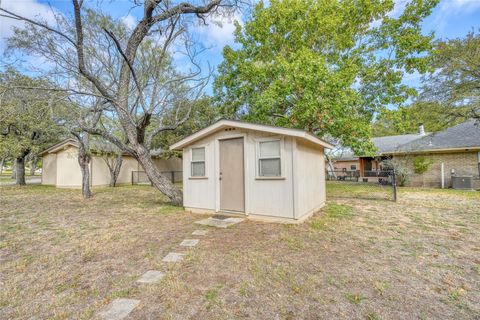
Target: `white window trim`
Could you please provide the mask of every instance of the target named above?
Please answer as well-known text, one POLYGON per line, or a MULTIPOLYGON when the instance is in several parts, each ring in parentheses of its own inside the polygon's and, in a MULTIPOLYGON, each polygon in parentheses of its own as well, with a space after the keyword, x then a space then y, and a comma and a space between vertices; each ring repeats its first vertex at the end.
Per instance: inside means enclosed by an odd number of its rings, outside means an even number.
MULTIPOLYGON (((267 137, 263 138, 255 139, 255 143, 256 147, 255 148, 256 152, 255 159, 255 180, 285 180, 285 160, 284 153, 285 155, 284 148, 284 138, 277 136, 273 136, 271 137, 267 137), (260 176, 260 167, 259 163, 262 158, 260 156, 260 142, 268 142, 270 141, 280 141, 280 153, 279 157, 280 161, 280 176, 260 176)), ((262 159, 272 159, 277 157, 266 157, 262 159)))
POLYGON ((190 149, 190 161, 189 165, 190 169, 189 179, 206 179, 208 178, 207 169, 207 150, 206 145, 200 145, 196 146, 192 146, 190 149), (193 172, 192 167, 193 167, 193 163, 197 163, 199 162, 203 162, 204 164, 204 175, 202 176, 193 176, 193 172), (204 150, 204 160, 202 161, 194 161, 193 158, 193 149, 199 149, 201 148, 205 149, 204 150))

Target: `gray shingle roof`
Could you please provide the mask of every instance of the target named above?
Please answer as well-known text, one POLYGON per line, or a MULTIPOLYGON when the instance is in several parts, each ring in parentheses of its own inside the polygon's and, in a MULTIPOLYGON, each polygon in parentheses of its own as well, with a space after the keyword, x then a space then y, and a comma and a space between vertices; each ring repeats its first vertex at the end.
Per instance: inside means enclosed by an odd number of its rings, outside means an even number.
POLYGON ((391 136, 378 137, 372 138, 372 141, 377 148, 378 148, 377 155, 394 152, 398 150, 401 146, 422 138, 426 136, 418 133, 416 134, 411 134, 391 136))
POLYGON ((396 152, 409 152, 441 150, 445 149, 480 148, 480 125, 474 120, 470 120, 436 133, 430 134, 421 138, 402 145, 397 148, 396 152))

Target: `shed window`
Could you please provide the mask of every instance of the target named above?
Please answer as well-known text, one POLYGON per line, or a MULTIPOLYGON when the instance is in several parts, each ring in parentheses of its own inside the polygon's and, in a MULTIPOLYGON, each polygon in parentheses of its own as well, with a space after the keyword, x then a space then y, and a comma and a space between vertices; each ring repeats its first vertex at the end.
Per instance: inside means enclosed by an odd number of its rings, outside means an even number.
POLYGON ((192 148, 191 170, 191 176, 194 177, 204 177, 205 175, 205 149, 206 148, 203 147, 199 148, 192 148))
POLYGON ((259 159, 258 157, 259 176, 264 177, 277 177, 281 176, 281 167, 280 144, 280 140, 274 140, 270 141, 263 141, 259 142, 259 159))
POLYGON ((356 170, 356 165, 351 165, 351 170, 354 171, 356 170))

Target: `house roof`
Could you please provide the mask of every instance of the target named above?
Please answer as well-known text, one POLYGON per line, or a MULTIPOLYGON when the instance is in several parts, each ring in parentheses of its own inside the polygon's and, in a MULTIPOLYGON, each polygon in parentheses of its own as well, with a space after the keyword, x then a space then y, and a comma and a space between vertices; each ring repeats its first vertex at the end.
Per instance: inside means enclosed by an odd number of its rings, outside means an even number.
POLYGON ((170 150, 180 150, 189 145, 217 131, 231 127, 250 130, 265 132, 299 138, 327 148, 333 148, 333 145, 318 138, 314 135, 303 130, 298 129, 286 128, 250 123, 232 120, 220 120, 215 123, 185 138, 170 146, 170 150))
POLYGON ((379 155, 393 152, 403 145, 410 143, 413 141, 420 139, 424 137, 429 134, 422 134, 416 133, 418 134, 410 134, 390 136, 379 137, 375 137, 371 139, 372 143, 377 147, 377 155, 379 155))
MULTIPOLYGON (((120 150, 116 146, 109 142, 100 140, 90 140, 89 143, 91 151, 94 151, 108 153, 116 153, 120 150)), ((46 149, 38 155, 42 156, 49 153, 56 153, 66 148, 67 147, 71 147, 78 148, 78 142, 74 139, 68 138, 46 149)))
POLYGON ((65 148, 66 147, 71 146, 77 148, 78 148, 78 144, 77 141, 71 138, 68 138, 46 149, 39 153, 40 156, 42 156, 49 153, 55 153, 65 148))
POLYGON ((394 150, 389 153, 405 153, 437 151, 451 151, 469 149, 480 149, 480 126, 478 122, 472 119, 436 133, 430 134, 421 138, 402 145, 395 150, 394 150))

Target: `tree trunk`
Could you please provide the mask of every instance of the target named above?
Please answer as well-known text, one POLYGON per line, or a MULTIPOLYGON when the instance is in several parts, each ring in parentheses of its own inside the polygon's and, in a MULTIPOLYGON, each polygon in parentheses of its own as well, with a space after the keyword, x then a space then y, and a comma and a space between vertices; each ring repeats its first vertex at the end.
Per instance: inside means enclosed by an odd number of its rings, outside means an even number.
POLYGON ((35 158, 31 160, 30 163, 30 176, 34 176, 35 175, 36 165, 36 158, 35 158))
POLYGON ((5 158, 2 158, 0 162, 0 175, 2 175, 3 171, 4 163, 5 165, 5 158))
POLYGON ((123 156, 120 154, 119 154, 114 161, 113 169, 112 167, 110 173, 111 174, 110 178, 110 187, 115 187, 120 171, 123 161, 123 156))
POLYGON ((11 179, 16 179, 16 160, 14 157, 12 161, 13 162, 11 175, 11 179))
POLYGON ((153 185, 155 187, 161 192, 168 197, 172 204, 180 206, 184 205, 183 204, 183 196, 181 191, 177 189, 173 183, 167 178, 161 175, 158 169, 155 165, 147 149, 143 145, 138 145, 137 150, 137 159, 142 166, 153 185))
POLYGON ((327 159, 329 169, 331 173, 335 180, 337 178, 336 175, 336 173, 330 156, 326 155, 325 155, 327 159))
POLYGON ((90 187, 90 173, 89 166, 90 160, 88 155, 80 155, 80 151, 79 153, 78 160, 80 166, 82 178, 82 194, 85 199, 87 199, 92 197, 92 193, 90 187))
POLYGON ((17 157, 15 161, 16 183, 16 185, 26 185, 25 174, 25 156, 21 157, 17 157))
POLYGON ((89 166, 91 158, 87 153, 83 144, 84 143, 79 142, 78 162, 80 166, 82 178, 82 194, 84 199, 87 199, 92 197, 92 193, 90 187, 90 173, 89 166))

